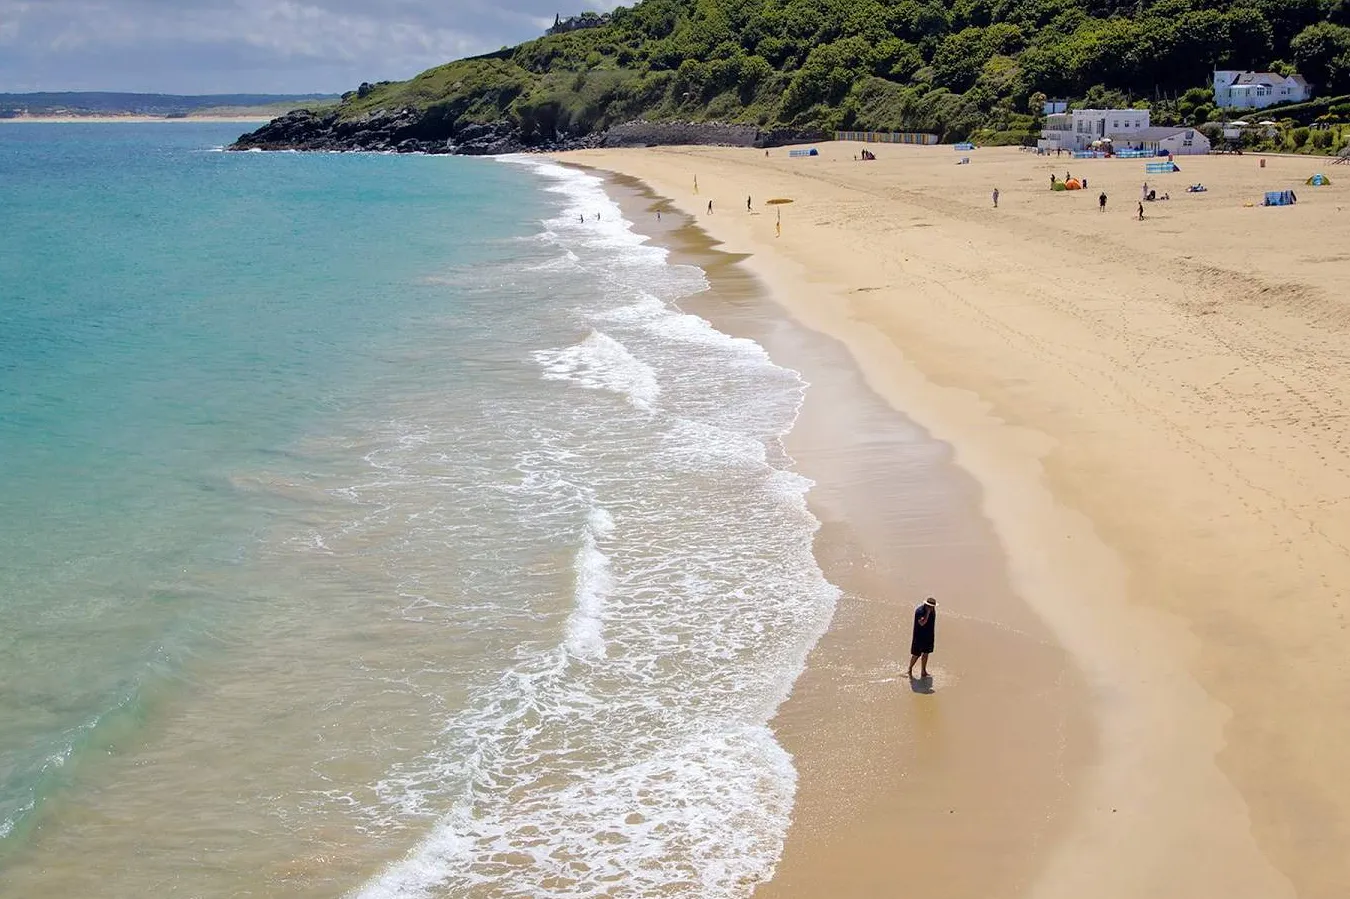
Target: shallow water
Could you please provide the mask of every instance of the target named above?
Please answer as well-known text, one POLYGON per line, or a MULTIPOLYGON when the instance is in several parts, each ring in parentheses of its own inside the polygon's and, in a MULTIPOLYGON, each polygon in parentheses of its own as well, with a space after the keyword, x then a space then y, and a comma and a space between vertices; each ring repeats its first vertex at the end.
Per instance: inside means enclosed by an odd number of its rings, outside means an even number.
POLYGON ((816 524, 779 441, 796 416, 805 385, 750 341, 730 338, 677 307, 707 282, 634 235, 595 178, 534 161, 210 152, 234 135, 217 126, 68 126, 0 131, 0 285, 0 684, 0 896, 133 895, 493 896, 746 895, 781 851, 796 774, 766 725, 828 619, 835 596, 810 555, 816 524))

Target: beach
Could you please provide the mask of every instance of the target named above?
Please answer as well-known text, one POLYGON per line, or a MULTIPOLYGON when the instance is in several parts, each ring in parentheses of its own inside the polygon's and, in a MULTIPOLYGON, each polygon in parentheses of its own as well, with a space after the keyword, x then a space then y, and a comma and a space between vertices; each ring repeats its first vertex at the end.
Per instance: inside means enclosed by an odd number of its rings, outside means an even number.
POLYGON ((1073 160, 1005 150, 876 145, 877 162, 855 162, 860 144, 821 144, 818 158, 789 158, 785 150, 674 148, 570 153, 563 160, 638 179, 733 255, 793 320, 841 348, 857 384, 821 388, 835 396, 871 394, 950 450, 957 474, 946 473, 950 506, 969 477, 969 506, 989 527, 987 538, 944 540, 937 551, 896 545, 915 523, 897 520, 886 472, 915 470, 878 452, 858 402, 805 410, 788 444, 814 488, 818 560, 845 597, 774 727, 798 763, 798 797, 785 851, 765 896, 868 895, 902 884, 932 895, 1129 896, 1159 895, 1341 897, 1350 881, 1350 789, 1343 747, 1350 735, 1346 600, 1350 577, 1350 471, 1345 435, 1349 371, 1345 189, 1328 159, 1182 156, 1177 173, 1147 176, 1141 160, 1073 160), (943 600, 933 693, 914 693, 903 679, 909 611, 929 591, 943 600), (1298 205, 1263 209, 1263 192, 1294 188, 1298 205), (1050 192, 1050 176, 1088 178, 1087 191, 1050 192), (1143 181, 1170 200, 1139 204, 1143 181), (1336 184, 1305 187, 1307 177, 1324 169, 1336 184), (780 238, 770 198, 784 198, 780 238))

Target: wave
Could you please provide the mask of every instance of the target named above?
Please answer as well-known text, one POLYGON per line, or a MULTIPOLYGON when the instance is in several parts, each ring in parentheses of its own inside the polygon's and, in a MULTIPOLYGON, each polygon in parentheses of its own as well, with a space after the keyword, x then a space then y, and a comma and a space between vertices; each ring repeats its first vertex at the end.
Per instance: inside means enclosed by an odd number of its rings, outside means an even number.
POLYGON ((608 390, 625 396, 636 408, 650 410, 661 393, 654 369, 635 358, 622 343, 599 331, 593 331, 580 343, 571 347, 537 352, 534 357, 545 368, 544 379, 574 382, 586 388, 608 390))
MULTIPOLYGON (((517 444, 515 467, 464 493, 462 501, 511 509, 518 526, 570 547, 570 591, 552 598, 567 607, 556 620, 552 640, 521 641, 507 668, 474 686, 468 706, 446 717, 434 752, 388 773, 379 790, 392 807, 435 820, 417 846, 352 893, 353 899, 393 899, 472 894, 567 898, 645 896, 745 897, 773 872, 786 834, 797 780, 791 761, 767 725, 829 622, 838 593, 816 565, 812 544, 819 525, 805 503, 811 482, 792 471, 780 443, 797 418, 805 385, 797 373, 774 364, 759 344, 727 335, 672 304, 708 287, 701 270, 668 264, 667 253, 633 232, 597 177, 533 159, 507 159, 530 168, 558 198, 559 213, 540 224, 570 267, 568 323, 586 336, 573 345, 531 351, 544 378, 624 398, 616 404, 553 391, 540 394, 547 407, 492 408, 490 424, 517 444)), ((427 452, 435 439, 398 450, 427 452)), ((394 474, 386 453, 382 477, 394 474)))

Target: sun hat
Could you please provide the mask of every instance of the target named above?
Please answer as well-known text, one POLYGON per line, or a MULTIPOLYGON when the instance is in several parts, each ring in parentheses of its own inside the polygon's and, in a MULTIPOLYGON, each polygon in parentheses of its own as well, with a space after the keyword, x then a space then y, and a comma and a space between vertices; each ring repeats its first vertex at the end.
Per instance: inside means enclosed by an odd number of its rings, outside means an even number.
POLYGON ((937 601, 932 597, 928 597, 925 601, 925 605, 932 607, 934 607, 937 605, 937 601))

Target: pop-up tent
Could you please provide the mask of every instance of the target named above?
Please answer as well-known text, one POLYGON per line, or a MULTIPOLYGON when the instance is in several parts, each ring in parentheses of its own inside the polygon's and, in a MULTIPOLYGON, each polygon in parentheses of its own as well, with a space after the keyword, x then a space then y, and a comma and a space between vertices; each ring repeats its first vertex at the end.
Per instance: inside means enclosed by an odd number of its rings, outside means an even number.
POLYGON ((1064 182, 1064 189, 1070 191, 1082 189, 1082 183, 1077 179, 1070 178, 1064 182))
POLYGON ((1320 173, 1316 173, 1306 180, 1306 184, 1314 186, 1326 186, 1331 184, 1330 180, 1324 175, 1320 173))

